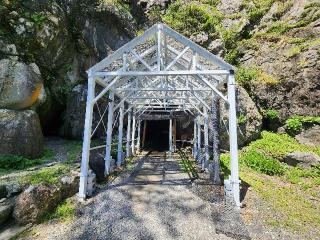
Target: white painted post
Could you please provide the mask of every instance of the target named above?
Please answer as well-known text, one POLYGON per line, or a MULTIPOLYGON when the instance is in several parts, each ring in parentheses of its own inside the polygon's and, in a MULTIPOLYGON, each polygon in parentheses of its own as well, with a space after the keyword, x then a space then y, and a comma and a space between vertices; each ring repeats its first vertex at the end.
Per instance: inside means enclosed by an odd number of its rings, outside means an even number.
POLYGON ((158 24, 157 29, 158 27, 157 36, 157 68, 159 72, 161 70, 162 60, 162 45, 161 41, 162 33, 162 28, 163 28, 161 24, 158 24))
POLYGON ((120 167, 122 163, 123 155, 122 147, 123 131, 123 117, 124 103, 122 102, 119 109, 119 121, 118 134, 118 138, 117 155, 117 166, 120 167))
POLYGON ((92 100, 94 99, 95 95, 95 82, 91 69, 88 74, 88 90, 86 106, 85 125, 84 130, 83 145, 82 152, 81 169, 80 176, 79 193, 79 197, 82 201, 86 198, 87 184, 88 174, 89 165, 90 147, 91 140, 92 122, 93 105, 92 100))
POLYGON ((170 117, 169 124, 169 150, 170 154, 173 153, 172 137, 172 120, 170 117))
POLYGON ((126 146, 126 157, 129 158, 131 154, 130 153, 130 142, 131 126, 131 110, 128 114, 127 132, 127 136, 126 141, 127 139, 126 146))
POLYGON ((114 97, 114 93, 112 92, 109 93, 108 113, 107 131, 106 144, 105 166, 105 169, 104 173, 106 177, 109 173, 110 169, 110 165, 112 158, 111 153, 112 137, 112 133, 113 115, 114 97))
POLYGON ((136 118, 134 114, 133 113, 132 128, 131 147, 132 155, 135 155, 135 140, 136 124, 136 118))
POLYGON ((206 107, 202 108, 204 109, 204 138, 205 156, 204 161, 202 163, 202 170, 206 170, 204 169, 208 166, 209 160, 209 139, 208 130, 209 132, 208 123, 208 114, 207 109, 206 107))
POLYGON ((197 127, 197 132, 198 130, 197 135, 197 161, 200 162, 201 156, 201 126, 199 117, 198 116, 197 127))
POLYGON ((141 120, 138 120, 138 128, 137 139, 137 143, 136 148, 139 153, 140 151, 140 142, 141 128, 141 120))
POLYGON ((194 121, 194 128, 193 143, 193 154, 194 158, 196 158, 197 152, 197 118, 195 118, 194 121))
POLYGON ((229 130, 230 146, 231 168, 231 175, 227 181, 227 185, 228 183, 230 187, 231 185, 232 192, 236 206, 240 206, 240 190, 239 186, 240 182, 239 177, 238 154, 237 133, 237 128, 236 105, 236 101, 235 82, 234 71, 230 71, 230 74, 228 78, 228 90, 229 112, 229 130))

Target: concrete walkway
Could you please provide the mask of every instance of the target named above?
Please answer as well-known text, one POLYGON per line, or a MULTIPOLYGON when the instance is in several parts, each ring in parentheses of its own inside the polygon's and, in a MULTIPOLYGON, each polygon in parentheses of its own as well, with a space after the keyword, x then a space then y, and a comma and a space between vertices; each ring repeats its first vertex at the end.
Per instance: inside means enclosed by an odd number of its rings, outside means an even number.
MULTIPOLYGON (((123 239, 127 240, 134 239, 157 239, 161 240, 176 239, 232 239, 223 234, 217 234, 216 229, 217 218, 219 217, 217 205, 205 200, 191 190, 191 182, 188 174, 182 171, 181 161, 176 157, 170 158, 166 158, 164 152, 143 157, 138 163, 132 173, 118 177, 106 190, 102 191, 93 198, 93 202, 84 208, 82 213, 65 233, 59 233, 58 239, 123 239)), ((56 239, 53 235, 51 239, 56 239)))

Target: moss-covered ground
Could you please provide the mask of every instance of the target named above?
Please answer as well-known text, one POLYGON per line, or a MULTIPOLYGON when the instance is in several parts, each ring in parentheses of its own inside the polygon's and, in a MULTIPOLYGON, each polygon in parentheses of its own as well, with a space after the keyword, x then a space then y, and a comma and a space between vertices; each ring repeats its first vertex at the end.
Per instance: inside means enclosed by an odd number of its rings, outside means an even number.
MULTIPOLYGON (((268 207, 268 211, 264 211, 263 216, 265 222, 270 226, 283 228, 301 235, 320 229, 320 165, 306 169, 302 169, 297 167, 291 167, 281 161, 286 154, 295 151, 312 152, 320 157, 320 146, 316 147, 310 147, 300 144, 293 138, 285 134, 279 134, 268 132, 262 132, 262 138, 253 142, 248 146, 243 148, 240 152, 240 177, 244 185, 249 185, 254 192, 265 202, 268 207)), ((229 154, 224 154, 221 156, 222 166, 226 178, 229 174, 229 154)))

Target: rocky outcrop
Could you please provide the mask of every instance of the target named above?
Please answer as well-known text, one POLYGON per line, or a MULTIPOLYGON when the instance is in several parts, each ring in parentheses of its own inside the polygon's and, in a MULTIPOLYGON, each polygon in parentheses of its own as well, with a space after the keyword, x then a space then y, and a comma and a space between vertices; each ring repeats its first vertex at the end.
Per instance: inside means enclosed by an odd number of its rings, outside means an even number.
POLYGON ((69 197, 72 196, 78 192, 79 186, 79 177, 77 172, 73 173, 73 174, 62 177, 60 181, 61 185, 61 190, 62 198, 64 199, 69 197))
MULTIPOLYGON (((242 87, 238 86, 236 94, 237 98, 238 127, 238 145, 243 146, 248 143, 260 137, 261 130, 262 124, 262 117, 254 103, 246 91, 242 87)), ((221 148, 225 149, 229 149, 229 135, 227 131, 228 127, 229 112, 225 105, 224 106, 223 101, 221 101, 220 108, 220 117, 221 121, 220 126, 220 134, 221 148)))
MULTIPOLYGON (((68 97, 66 109, 64 113, 63 119, 63 125, 60 130, 60 134, 65 137, 73 139, 82 139, 83 137, 84 126, 85 118, 86 105, 87 95, 87 85, 76 85, 72 90, 68 97)), ((108 102, 106 98, 102 98, 102 99, 98 101, 94 108, 93 121, 93 130, 96 127, 100 119, 100 113, 101 117, 105 109, 108 105, 108 102)), ((103 126, 104 123, 106 127, 106 120, 107 119, 103 118, 103 124, 101 122, 94 135, 96 137, 101 137, 105 136, 105 130, 103 126)), ((105 113, 104 117, 108 115, 105 113)))
POLYGON ((171 0, 139 0, 138 3, 143 9, 144 11, 148 12, 153 9, 158 8, 162 9, 162 10, 166 8, 171 2, 174 2, 171 0))
POLYGON ((319 98, 320 92, 320 59, 317 50, 319 48, 320 44, 297 56, 288 59, 285 56, 287 51, 294 51, 290 49, 295 47, 289 44, 286 48, 276 50, 272 49, 272 44, 265 44, 265 48, 261 49, 259 54, 249 60, 245 61, 245 66, 249 67, 258 66, 265 71, 270 81, 274 81, 274 83, 270 82, 265 78, 266 82, 262 81, 253 82, 251 89, 251 92, 260 109, 276 109, 279 113, 280 119, 286 119, 294 115, 311 116, 320 116, 320 111, 319 107, 320 102, 319 98), (300 62, 300 65, 297 65, 293 62, 300 62), (302 66, 303 61, 306 65, 302 66))
POLYGON ((18 53, 15 45, 13 44, 7 44, 4 42, 0 40, 0 59, 3 59, 8 58, 15 61, 18 61, 18 53))
POLYGON ((14 209, 13 216, 16 221, 20 224, 35 223, 46 213, 54 208, 58 203, 61 198, 58 187, 49 186, 49 185, 40 184, 40 185, 28 187, 24 192, 17 197, 14 209))
POLYGON ((7 196, 7 192, 6 185, 0 185, 0 199, 8 197, 7 196))
POLYGON ((8 199, 9 198, 15 196, 21 193, 23 190, 21 185, 17 183, 10 183, 5 185, 7 194, 8 199))
POLYGON ((310 146, 319 146, 320 144, 320 126, 318 125, 316 125, 312 127, 304 130, 302 132, 295 136, 299 143, 310 146))
POLYGON ((5 200, 5 201, 0 202, 0 224, 4 223, 6 221, 10 218, 13 208, 13 204, 8 200, 5 200))
POLYGON ((294 152, 289 154, 284 157, 284 160, 288 165, 295 166, 303 168, 308 168, 314 166, 316 166, 320 164, 320 157, 312 153, 302 152, 294 152))
POLYGON ((10 59, 2 59, 0 62, 0 108, 15 109, 23 109, 32 106, 37 100, 43 87, 42 82, 41 75, 39 69, 36 64, 31 64, 27 65, 21 62, 14 61, 10 59))
POLYGON ((53 210, 60 202, 69 197, 74 195, 78 191, 79 183, 79 179, 78 174, 71 174, 70 176, 66 176, 62 177, 59 183, 55 185, 49 185, 45 184, 33 185, 29 186, 26 190, 19 195, 16 200, 13 212, 13 217, 17 223, 21 224, 36 223, 47 213, 53 210))
POLYGON ((20 111, 14 110, 0 109, 0 154, 11 154, 20 155, 31 158, 35 158, 41 156, 43 149, 43 137, 42 133, 39 119, 37 115, 34 111, 30 110, 26 110, 20 111))
POLYGON ((311 1, 300 1, 296 0, 289 3, 282 3, 278 2, 274 3, 261 19, 260 25, 256 25, 253 31, 253 38, 249 41, 243 42, 238 49, 244 56, 241 60, 243 66, 252 69, 259 69, 261 75, 247 87, 251 95, 261 110, 270 109, 274 109, 279 112, 279 116, 282 121, 296 115, 309 116, 320 116, 320 111, 319 107, 320 101, 320 56, 318 50, 320 46, 319 38, 320 34, 319 28, 317 23, 320 10, 319 5, 315 4, 311 4, 311 1))
MULTIPOLYGON (((1 19, 0 24, 1 30, 5 31, 6 41, 11 44, 0 44, 0 59, 14 59, 28 64, 34 62, 38 65, 43 76, 47 98, 40 109, 36 109, 39 113, 46 132, 57 134, 61 124, 57 119, 61 119, 66 106, 70 99, 69 94, 76 85, 86 82, 87 78, 86 70, 91 66, 104 58, 133 38, 142 13, 136 2, 121 1, 117 4, 107 1, 89 1, 85 0, 75 1, 53 1, 45 2, 37 0, 15 4, 9 1, 4 2, 0 10, 1 19)), ((80 138, 82 134, 76 129, 66 130, 66 134, 80 138)), ((22 105, 22 107, 27 107, 33 103, 22 105)), ((3 95, 0 93, 0 103, 3 95)), ((28 94, 24 90, 21 94, 28 94)), ((66 122, 70 119, 67 115, 66 122)), ((83 130, 82 124, 79 129, 83 130)), ((14 97, 14 93, 9 96, 14 97)))

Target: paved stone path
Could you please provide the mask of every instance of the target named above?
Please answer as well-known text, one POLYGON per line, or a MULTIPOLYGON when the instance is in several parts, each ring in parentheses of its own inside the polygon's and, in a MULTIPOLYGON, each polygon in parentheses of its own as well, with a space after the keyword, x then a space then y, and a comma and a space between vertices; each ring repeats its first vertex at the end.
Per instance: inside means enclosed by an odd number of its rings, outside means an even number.
POLYGON ((155 239, 163 240, 176 239, 202 239, 206 240, 213 239, 232 239, 223 234, 217 234, 216 230, 217 206, 199 197, 199 195, 190 190, 191 182, 188 174, 182 171, 180 162, 177 157, 171 158, 165 158, 163 153, 143 157, 137 164, 134 171, 130 174, 123 174, 114 181, 107 189, 100 192, 93 198, 91 203, 84 207, 80 216, 65 229, 62 230, 57 228, 55 233, 46 235, 46 239, 123 239, 127 240, 136 239, 146 239, 150 240, 155 239))

